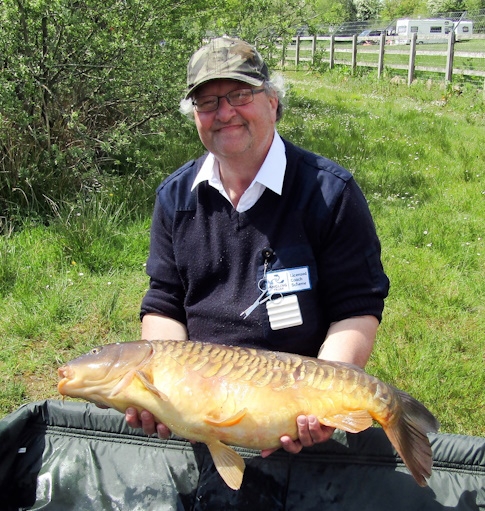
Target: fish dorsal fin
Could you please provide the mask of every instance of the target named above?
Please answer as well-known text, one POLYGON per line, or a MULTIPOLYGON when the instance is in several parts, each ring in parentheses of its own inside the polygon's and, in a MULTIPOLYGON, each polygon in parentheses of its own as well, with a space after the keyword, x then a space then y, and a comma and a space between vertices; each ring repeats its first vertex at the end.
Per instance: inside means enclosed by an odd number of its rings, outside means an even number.
POLYGON ((137 372, 136 370, 136 375, 146 389, 164 401, 168 401, 168 397, 163 393, 154 385, 153 384, 149 377, 144 371, 140 370, 138 370, 137 372))
POLYGON ((245 463, 243 459, 235 450, 219 441, 220 440, 214 440, 207 444, 217 470, 222 478, 229 487, 234 490, 238 490, 241 486, 245 467, 245 463))
POLYGON ((244 408, 232 416, 228 418, 224 419, 215 419, 211 417, 206 416, 203 421, 210 425, 218 427, 223 427, 232 426, 239 423, 243 419, 247 412, 247 408, 244 408))
POLYGON ((357 433, 366 429, 372 426, 373 420, 367 410, 358 410, 356 411, 352 411, 345 413, 336 414, 331 416, 319 417, 319 420, 322 424, 340 429, 352 433, 357 433))

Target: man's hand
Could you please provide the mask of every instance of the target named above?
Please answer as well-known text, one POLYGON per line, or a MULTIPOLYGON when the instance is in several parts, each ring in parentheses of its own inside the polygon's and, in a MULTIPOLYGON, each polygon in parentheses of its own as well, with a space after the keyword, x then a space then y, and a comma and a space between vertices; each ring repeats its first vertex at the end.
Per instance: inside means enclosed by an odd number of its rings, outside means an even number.
POLYGON ((169 439, 171 432, 168 427, 160 423, 156 423, 153 415, 148 410, 142 410, 139 415, 138 412, 135 408, 128 407, 125 413, 125 418, 128 425, 133 428, 142 428, 145 434, 150 435, 157 433, 158 437, 162 439, 169 439))
MULTIPOLYGON (((318 443, 326 441, 330 439, 335 429, 331 427, 321 425, 318 420, 314 415, 304 416, 306 415, 297 416, 298 440, 293 441, 290 437, 285 435, 280 438, 282 448, 288 452, 295 454, 299 453, 304 447, 308 447, 318 443)), ((261 452, 261 456, 265 458, 278 449, 266 449, 261 452)))

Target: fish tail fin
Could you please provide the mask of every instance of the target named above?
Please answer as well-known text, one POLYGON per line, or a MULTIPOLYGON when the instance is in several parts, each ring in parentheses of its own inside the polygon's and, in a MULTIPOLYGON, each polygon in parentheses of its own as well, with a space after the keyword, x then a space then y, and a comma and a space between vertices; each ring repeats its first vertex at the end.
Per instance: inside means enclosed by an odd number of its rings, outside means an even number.
POLYGON ((427 486, 426 479, 430 477, 432 466, 432 452, 430 443, 427 434, 433 432, 437 432, 439 428, 439 422, 425 406, 408 394, 398 389, 394 389, 397 395, 401 405, 400 413, 392 420, 387 424, 381 424, 392 444, 415 479, 420 486, 427 486))

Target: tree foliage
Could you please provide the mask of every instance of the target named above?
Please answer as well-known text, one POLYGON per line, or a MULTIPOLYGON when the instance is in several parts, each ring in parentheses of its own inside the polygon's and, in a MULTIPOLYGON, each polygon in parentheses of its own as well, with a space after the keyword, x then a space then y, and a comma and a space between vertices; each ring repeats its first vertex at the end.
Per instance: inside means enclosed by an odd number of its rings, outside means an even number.
POLYGON ((356 13, 357 11, 355 3, 351 0, 316 0, 315 9, 317 13, 320 23, 331 25, 338 25, 346 21, 352 21, 356 19, 356 13))
POLYGON ((427 9, 426 0, 384 0, 381 13, 383 19, 393 20, 392 19, 410 16, 426 15, 427 9))
POLYGON ((485 9, 485 0, 465 0, 465 7, 467 11, 478 11, 484 9, 485 9))
POLYGON ((426 1, 431 2, 434 10, 456 10, 458 4, 477 5, 485 0, 384 0, 383 4, 374 0, 184 0, 0 0, 0 196, 0 232, 4 221, 34 212, 44 219, 53 206, 76 198, 82 191, 97 188, 110 176, 149 175, 159 167, 160 160, 152 155, 167 153, 166 140, 182 139, 180 135, 189 126, 178 112, 178 102, 185 88, 185 72, 188 58, 204 39, 225 34, 236 35, 256 44, 271 65, 272 50, 278 38, 289 40, 300 27, 313 34, 323 24, 336 26, 345 21, 376 17, 382 6, 381 17, 389 19, 426 12, 426 1))
POLYGON ((357 18, 359 21, 363 21, 377 18, 382 8, 380 0, 356 0, 355 2, 357 10, 357 18))
POLYGON ((277 39, 289 39, 296 35, 297 29, 303 27, 311 33, 314 31, 319 19, 314 7, 314 0, 252 0, 245 2, 238 0, 225 0, 217 16, 208 22, 206 27, 210 35, 221 35, 225 34, 238 36, 256 45, 271 65, 271 54, 277 39))
POLYGON ((200 40, 200 34, 185 22, 189 14, 194 15, 191 0, 182 0, 175 3, 170 0, 35 0, 4 0, 1 5, 0 68, 0 188, 1 211, 10 210, 13 203, 22 209, 58 200, 96 182, 97 176, 106 169, 112 169, 120 154, 137 144, 145 133, 162 131, 176 108, 183 86, 187 56, 200 40))
POLYGON ((431 13, 455 12, 465 9, 465 0, 428 0, 427 5, 428 11, 431 13))
POLYGON ((205 37, 227 34, 236 34, 257 44, 279 36, 290 37, 298 24, 310 24, 316 20, 311 0, 264 0, 243 2, 228 0, 1 0, 0 7, 0 182, 0 219, 14 215, 22 216, 31 211, 45 213, 54 204, 71 199, 84 189, 97 186, 106 174, 133 172, 133 165, 140 172, 150 173, 155 163, 140 161, 140 150, 148 145, 150 151, 163 151, 164 134, 170 133, 173 139, 184 124, 176 109, 185 87, 185 72, 188 58, 205 37))

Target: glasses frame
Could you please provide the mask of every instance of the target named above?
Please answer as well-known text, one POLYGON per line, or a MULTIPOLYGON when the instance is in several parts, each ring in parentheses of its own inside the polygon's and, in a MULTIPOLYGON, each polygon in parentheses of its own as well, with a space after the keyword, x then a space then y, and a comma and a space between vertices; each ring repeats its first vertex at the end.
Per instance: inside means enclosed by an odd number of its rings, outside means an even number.
POLYGON ((260 89, 246 88, 240 88, 242 89, 237 89, 226 94, 221 96, 213 95, 207 95, 201 96, 197 98, 192 99, 192 104, 197 112, 202 113, 215 112, 219 107, 221 98, 225 98, 229 105, 234 107, 243 106, 253 102, 254 100, 254 95, 263 92, 265 92, 265 88, 260 89), (243 103, 233 104, 230 96, 241 91, 251 91, 251 95, 249 100, 243 103), (216 98, 217 100, 214 107, 209 110, 205 109, 201 110, 198 109, 197 101, 203 98, 216 98))

